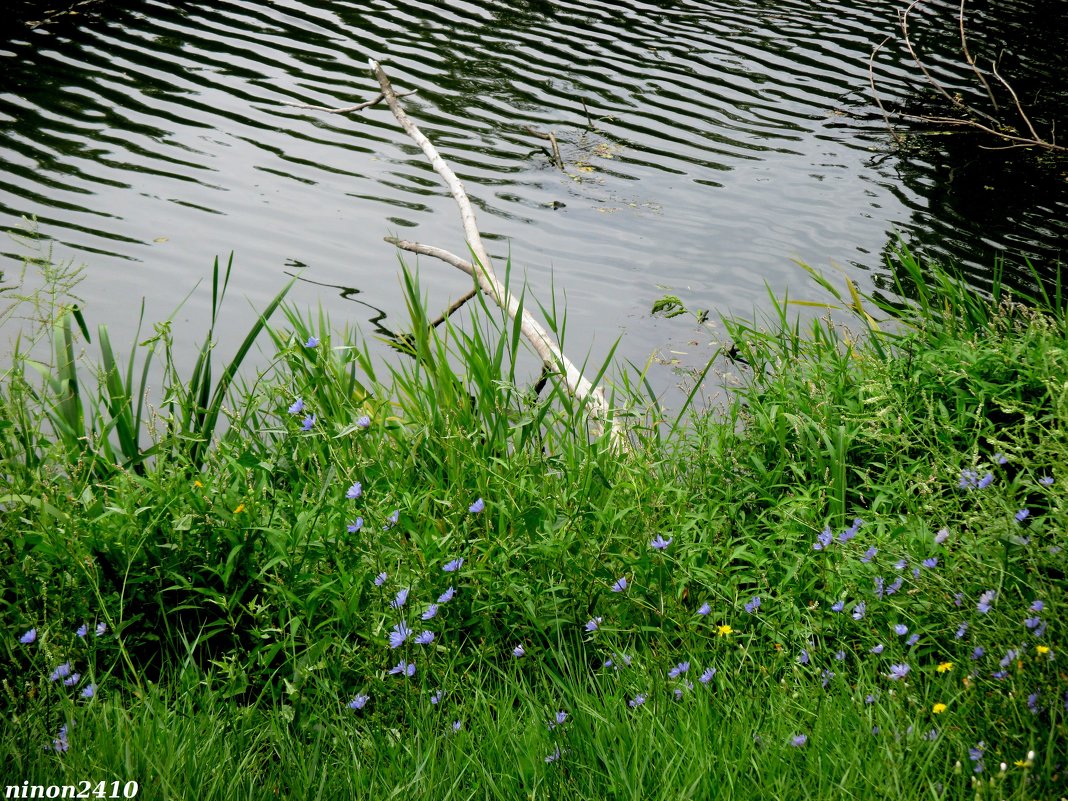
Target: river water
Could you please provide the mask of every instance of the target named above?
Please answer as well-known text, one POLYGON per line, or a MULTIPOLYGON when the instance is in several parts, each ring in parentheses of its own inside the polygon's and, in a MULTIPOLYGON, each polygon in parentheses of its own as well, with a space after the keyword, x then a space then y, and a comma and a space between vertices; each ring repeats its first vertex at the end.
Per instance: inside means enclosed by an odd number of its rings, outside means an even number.
MULTIPOLYGON (((79 291, 91 321, 108 323, 117 342, 131 342, 143 297, 148 320, 165 318, 219 257, 236 254, 222 352, 293 271, 303 278, 290 296, 300 306, 322 305, 338 325, 401 327, 404 319, 396 251, 382 237, 392 234, 465 253, 456 207, 426 162, 382 105, 347 117, 300 109, 287 104, 351 105, 375 96, 367 58, 381 59, 399 90, 418 90, 403 103, 464 180, 494 258, 509 257, 537 300, 566 299, 569 354, 598 360, 621 338, 618 355, 642 365, 653 354, 695 365, 709 352, 708 336, 683 319, 661 320, 649 314, 654 299, 670 292, 692 307, 743 315, 769 308, 768 294, 820 298, 792 259, 832 272, 840 266, 865 290, 888 281, 885 255, 899 236, 926 255, 955 262, 981 288, 1000 253, 1017 283, 1030 280, 1018 267, 1029 256, 1041 273, 1050 275, 1068 240, 1066 173, 1010 150, 995 159, 951 132, 928 130, 896 145, 872 99, 868 63, 874 46, 889 36, 876 61, 877 86, 889 107, 914 99, 923 86, 898 34, 899 3, 738 0, 691 2, 393 2, 382 0, 167 2, 119 0, 37 27, 21 27, 0 45, 0 227, 11 234, 36 217, 40 250, 87 267, 79 291), (565 164, 557 169, 529 127, 556 132, 565 164)), ((972 98, 968 70, 954 69, 955 4, 935 4, 916 12, 917 40, 950 88, 972 98)), ((431 308, 444 308, 470 285, 457 270, 425 257, 418 263, 431 308)), ((191 353, 207 318, 211 293, 202 285, 178 315, 179 347, 191 353)), ((1054 52, 1028 84, 1063 88, 1029 94, 1028 100, 1064 92, 1064 63, 1054 52)), ((6 235, 0 245, 0 268, 12 276, 32 247, 6 235)), ((978 4, 975 49, 982 51, 988 6, 978 4)), ((662 367, 653 384, 665 388, 676 378, 662 367)))

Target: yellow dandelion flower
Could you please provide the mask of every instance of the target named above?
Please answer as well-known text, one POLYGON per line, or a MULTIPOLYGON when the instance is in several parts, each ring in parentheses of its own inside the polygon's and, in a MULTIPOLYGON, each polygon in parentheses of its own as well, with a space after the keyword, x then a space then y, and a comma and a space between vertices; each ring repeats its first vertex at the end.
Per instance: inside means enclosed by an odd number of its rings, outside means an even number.
POLYGON ((1040 655, 1048 654, 1050 651, 1050 647, 1042 645, 1038 645, 1036 648, 1036 652, 1040 655))
POLYGON ((195 480, 193 483, 194 487, 199 488, 203 488, 203 484, 198 480, 195 480))
POLYGON ((944 703, 937 703, 933 705, 932 710, 932 714, 940 714, 947 710, 947 705, 944 703))
POLYGON ((953 662, 942 662, 937 667, 937 671, 940 673, 950 672, 953 668, 953 662))
POLYGON ((241 503, 234 509, 233 514, 237 514, 241 512, 245 509, 245 504, 241 503))
POLYGON ((730 625, 720 625, 717 630, 717 635, 722 637, 730 634, 733 630, 730 625))
POLYGON ((1026 760, 1021 759, 1014 762, 1016 767, 1021 767, 1021 768, 1029 766, 1026 760))

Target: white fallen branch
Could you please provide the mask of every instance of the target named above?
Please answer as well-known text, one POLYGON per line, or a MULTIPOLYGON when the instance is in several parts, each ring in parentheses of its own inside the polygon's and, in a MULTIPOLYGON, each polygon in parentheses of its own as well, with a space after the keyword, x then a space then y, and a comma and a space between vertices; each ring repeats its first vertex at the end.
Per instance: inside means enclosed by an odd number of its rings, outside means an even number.
POLYGON ((429 140, 407 115, 380 64, 371 58, 369 65, 381 88, 381 93, 401 127, 419 146, 450 191, 459 209, 468 246, 475 259, 473 263, 442 249, 391 238, 386 240, 405 250, 438 258, 472 276, 482 290, 514 321, 519 314, 522 333, 547 368, 562 376, 571 395, 586 406, 593 434, 600 435, 608 424, 612 444, 621 450, 629 450, 629 438, 619 419, 612 416, 603 388, 593 385, 576 365, 567 358, 546 329, 524 308, 520 310, 519 302, 497 278, 479 232, 471 203, 460 181, 429 140))

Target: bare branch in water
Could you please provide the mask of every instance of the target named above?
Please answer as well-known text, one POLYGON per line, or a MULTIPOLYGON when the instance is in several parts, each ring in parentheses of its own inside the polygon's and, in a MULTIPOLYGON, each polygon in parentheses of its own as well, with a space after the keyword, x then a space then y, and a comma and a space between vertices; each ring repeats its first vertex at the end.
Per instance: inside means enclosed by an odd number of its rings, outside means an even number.
MULTIPOLYGON (((951 105, 962 114, 958 117, 903 114, 899 116, 931 123, 970 128, 989 134, 1007 143, 1001 149, 1009 149, 1034 147, 1057 152, 1068 152, 1068 148, 1057 144, 1053 125, 1048 139, 1039 134, 1011 84, 999 73, 996 62, 991 62, 991 73, 1012 98, 1012 105, 1027 131, 1027 135, 1020 135, 1004 121, 965 102, 960 95, 952 93, 935 78, 920 57, 913 42, 909 27, 911 15, 923 0, 912 0, 901 13, 900 23, 904 44, 929 86, 948 100, 951 105)), ((996 112, 1000 110, 990 84, 979 68, 968 47, 965 20, 965 0, 961 0, 958 15, 958 25, 964 59, 980 81, 996 112)), ((886 40, 875 47, 869 60, 869 78, 875 100, 895 141, 902 142, 900 137, 890 124, 890 118, 878 95, 874 74, 875 56, 886 40)))

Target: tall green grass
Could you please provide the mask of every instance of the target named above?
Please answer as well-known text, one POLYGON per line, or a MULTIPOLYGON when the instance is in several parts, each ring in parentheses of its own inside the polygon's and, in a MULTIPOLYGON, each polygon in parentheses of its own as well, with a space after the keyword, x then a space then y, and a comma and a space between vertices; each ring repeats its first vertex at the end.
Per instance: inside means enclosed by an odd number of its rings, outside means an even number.
MULTIPOLYGON (((793 798, 832 797, 1042 798, 1059 791, 1067 764, 1061 626, 1065 570, 1065 322, 1054 295, 1025 305, 1002 291, 987 299, 903 253, 896 298, 865 297, 816 277, 853 323, 793 320, 790 300, 775 302, 768 322, 725 320, 747 380, 719 413, 670 414, 658 407, 640 373, 619 381, 614 402, 637 426, 632 453, 621 455, 585 429, 582 409, 554 377, 528 388, 517 327, 477 299, 461 325, 452 317, 434 326, 414 273, 403 272, 411 329, 394 341, 405 350, 382 369, 359 333, 285 307, 283 325, 260 323, 275 348, 271 363, 241 383, 230 373, 209 446, 204 426, 214 402, 205 365, 196 368, 198 392, 179 394, 135 470, 116 449, 110 470, 64 445, 63 431, 29 433, 15 413, 1 431, 5 453, 34 452, 10 464, 2 558, 10 580, 0 606, 6 729, 0 737, 0 760, 30 782, 135 778, 152 798, 359 797, 793 798), (68 687, 52 672, 67 661, 82 676, 68 687)), ((32 387, 48 410, 65 391, 46 382, 32 387)), ((540 310, 559 331, 564 318, 552 301, 540 310)), ((78 384, 107 406, 108 384, 78 384)), ((7 405, 27 390, 13 381, 4 388, 7 405)))

